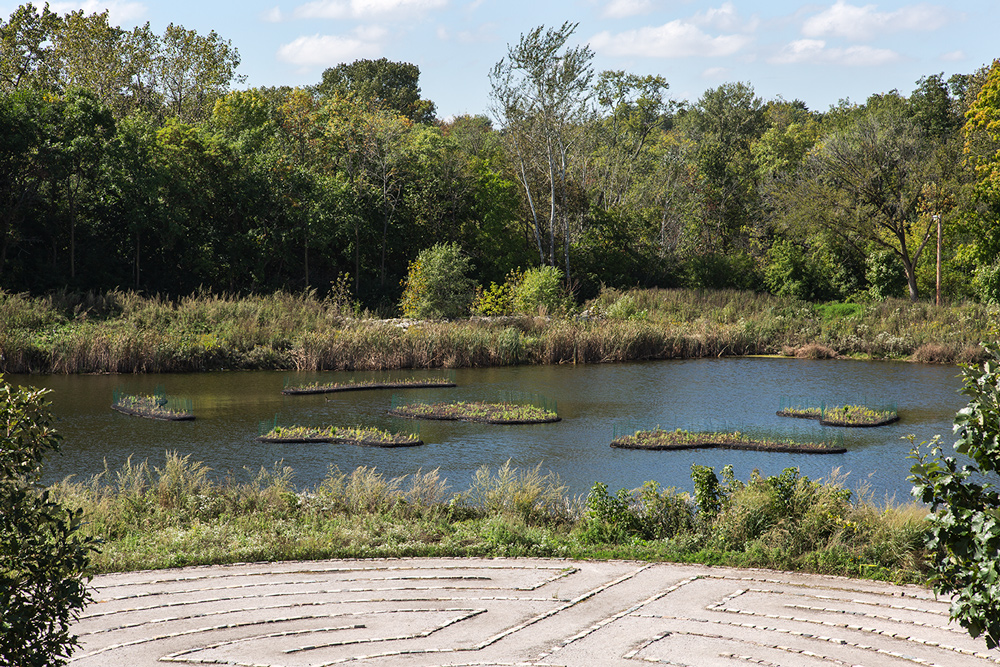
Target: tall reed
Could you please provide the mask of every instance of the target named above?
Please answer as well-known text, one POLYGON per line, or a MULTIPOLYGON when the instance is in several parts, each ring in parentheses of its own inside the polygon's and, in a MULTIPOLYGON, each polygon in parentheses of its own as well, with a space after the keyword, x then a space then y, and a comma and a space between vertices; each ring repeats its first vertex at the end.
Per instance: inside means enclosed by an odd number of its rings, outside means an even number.
POLYGON ((85 481, 66 480, 50 488, 64 504, 84 510, 84 532, 104 540, 93 566, 99 572, 253 560, 293 560, 302 558, 489 555, 674 560, 759 566, 918 582, 925 574, 924 507, 875 502, 863 487, 851 493, 836 471, 825 481, 807 480, 791 469, 778 476, 704 485, 715 473, 702 467, 695 497, 649 482, 639 489, 610 493, 599 483, 587 499, 570 496, 557 477, 538 466, 520 471, 508 463, 495 470, 478 469, 466 490, 455 493, 437 470, 393 478, 366 466, 345 473, 334 467, 316 488, 295 488, 293 470, 280 464, 242 473, 243 481, 211 471, 202 463, 168 451, 161 466, 128 461, 118 470, 107 470, 85 481))
POLYGON ((242 297, 201 293, 175 300, 126 292, 79 295, 63 293, 35 298, 0 291, 0 371, 17 373, 142 372, 182 372, 229 369, 369 370, 404 368, 473 367, 522 364, 595 363, 650 359, 789 353, 812 346, 835 354, 949 363, 974 361, 980 357, 979 346, 997 320, 997 307, 966 303, 940 307, 897 300, 832 308, 753 292, 649 289, 624 292, 608 290, 584 306, 585 316, 560 318, 518 317, 415 323, 354 318, 335 302, 318 298, 314 292, 242 297))

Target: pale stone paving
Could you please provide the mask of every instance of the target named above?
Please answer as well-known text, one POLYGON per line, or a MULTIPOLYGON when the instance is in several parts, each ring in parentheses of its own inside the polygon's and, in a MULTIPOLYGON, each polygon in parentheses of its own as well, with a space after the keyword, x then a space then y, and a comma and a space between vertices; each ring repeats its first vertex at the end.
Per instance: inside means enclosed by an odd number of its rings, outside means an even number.
POLYGON ((170 664, 225 665, 248 667, 394 666, 569 667, 598 665, 638 667, 650 663, 683 666, 923 666, 958 667, 1000 664, 1000 655, 948 621, 948 604, 921 587, 779 572, 616 561, 602 562, 531 559, 401 559, 262 563, 103 575, 93 580, 94 599, 73 629, 82 643, 70 662, 75 667, 139 667, 170 664))

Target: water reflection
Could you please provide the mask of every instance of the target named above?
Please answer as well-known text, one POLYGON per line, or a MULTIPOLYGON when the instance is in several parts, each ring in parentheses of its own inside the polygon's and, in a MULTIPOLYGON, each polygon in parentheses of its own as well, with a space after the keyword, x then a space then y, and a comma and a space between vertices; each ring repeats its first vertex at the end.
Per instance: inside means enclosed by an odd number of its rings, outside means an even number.
POLYGON ((955 412, 964 405, 957 368, 892 362, 830 361, 760 358, 690 360, 586 366, 531 366, 453 371, 459 387, 294 396, 279 393, 286 383, 412 376, 421 372, 361 373, 246 372, 133 376, 7 376, 10 381, 51 388, 58 429, 64 436, 63 453, 47 460, 45 482, 73 475, 83 479, 104 469, 119 467, 129 456, 161 466, 166 449, 201 460, 220 473, 260 469, 280 460, 295 469, 298 486, 314 486, 333 465, 346 472, 364 464, 392 476, 438 468, 457 491, 466 488, 475 470, 484 464, 495 468, 510 459, 515 466, 551 468, 576 493, 586 493, 594 481, 605 481, 612 489, 637 486, 649 479, 690 491, 689 467, 694 463, 717 467, 732 463, 739 477, 746 479, 755 468, 767 476, 794 465, 810 478, 826 477, 835 466, 850 474, 851 484, 866 480, 880 499, 886 493, 907 499, 908 444, 903 438, 912 433, 919 442, 940 433, 948 441, 955 412), (848 454, 824 456, 712 450, 673 452, 647 452, 609 448, 614 422, 695 429, 720 422, 750 432, 764 430, 825 439, 842 432, 848 454), (424 400, 488 400, 506 391, 536 392, 558 402, 562 423, 524 426, 500 426, 443 422, 401 422, 387 416, 393 394, 424 400), (276 445, 256 442, 259 422, 276 418, 285 423, 369 425, 396 430, 418 428, 425 447, 386 450, 342 445, 276 445), (902 418, 899 423, 876 429, 836 429, 776 416, 782 396, 840 402, 895 403, 902 418), (159 422, 125 416, 110 410, 112 390, 121 386, 132 392, 152 392, 160 384, 169 394, 193 399, 196 422, 159 422))

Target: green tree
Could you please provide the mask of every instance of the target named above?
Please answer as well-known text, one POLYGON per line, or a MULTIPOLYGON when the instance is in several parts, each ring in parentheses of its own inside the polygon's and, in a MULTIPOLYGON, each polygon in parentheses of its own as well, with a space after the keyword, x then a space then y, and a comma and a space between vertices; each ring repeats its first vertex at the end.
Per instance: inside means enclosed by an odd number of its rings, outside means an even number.
POLYGON ((969 214, 970 242, 965 250, 975 268, 982 291, 981 296, 987 300, 1000 300, 1000 292, 992 287, 997 283, 995 277, 1000 271, 1000 203, 1000 60, 995 60, 988 72, 984 82, 966 114, 966 122, 963 128, 965 157, 974 174, 973 199, 974 207, 969 214))
POLYGON ((139 109, 155 110, 161 102, 152 82, 152 57, 158 46, 157 39, 147 24, 129 31, 108 24, 108 11, 86 15, 82 9, 63 16, 55 33, 53 57, 58 65, 60 86, 65 89, 73 87, 86 89, 94 93, 101 103, 111 109, 117 119, 139 109))
POLYGON ((732 83, 707 91, 692 109, 683 115, 679 121, 680 128, 693 145, 693 158, 704 181, 706 204, 698 242, 699 253, 728 253, 735 249, 746 249, 753 223, 758 219, 757 167, 753 153, 753 147, 765 130, 765 107, 750 86, 744 83, 732 83))
POLYGON ((7 93, 28 87, 43 89, 54 88, 58 79, 58 69, 53 52, 53 43, 60 20, 58 14, 50 11, 47 2, 40 14, 30 2, 18 7, 10 16, 6 23, 0 23, 0 93, 7 93))
POLYGON ((968 406, 959 411, 954 420, 954 432, 958 435, 953 450, 972 462, 960 464, 956 457, 944 456, 936 440, 926 455, 915 449, 910 456, 916 461, 911 468, 914 496, 931 507, 927 545, 933 553, 931 583, 937 593, 951 597, 951 616, 974 637, 983 636, 990 649, 1000 646, 1000 495, 995 478, 1000 471, 1000 350, 996 344, 984 345, 990 358, 979 367, 965 367, 962 393, 969 397, 968 406))
POLYGON ((192 122, 206 119, 211 113, 216 99, 222 96, 233 82, 240 83, 246 78, 235 73, 241 61, 239 53, 229 40, 222 39, 214 30, 203 36, 196 32, 170 23, 159 41, 159 48, 153 60, 153 71, 158 87, 162 93, 168 114, 175 116, 185 122, 192 122))
POLYGON ((68 274, 71 281, 75 281, 77 273, 77 235, 85 199, 100 198, 102 170, 109 146, 115 132, 115 122, 110 112, 90 90, 73 88, 68 90, 53 106, 55 113, 54 124, 48 128, 46 149, 51 157, 48 166, 49 196, 52 211, 61 210, 68 232, 65 246, 68 246, 68 274))
POLYGON ((68 630, 89 599, 85 575, 96 541, 78 535, 83 510, 67 510, 38 485, 43 457, 58 448, 59 438, 50 425, 52 421, 44 391, 12 386, 0 377, 0 532, 0 664, 45 667, 65 664, 77 640, 68 630))
POLYGON ((518 175, 524 190, 533 223, 533 228, 540 263, 545 263, 542 220, 546 219, 548 230, 548 264, 556 266, 557 232, 561 232, 566 276, 570 278, 571 214, 571 169, 575 151, 582 137, 581 129, 589 111, 588 103, 592 94, 591 88, 593 51, 588 46, 564 47, 578 25, 567 22, 557 29, 540 26, 520 38, 516 46, 508 45, 508 55, 496 64, 490 74, 491 92, 496 114, 511 145, 518 175), (540 210, 541 202, 548 199, 547 215, 540 210))
POLYGON ((863 254, 870 246, 892 252, 902 264, 911 300, 918 299, 917 266, 936 226, 925 205, 926 185, 941 181, 944 175, 939 162, 935 160, 935 148, 909 116, 904 104, 891 100, 874 101, 821 140, 819 148, 808 155, 795 180, 786 182, 777 194, 775 201, 778 219, 786 225, 798 219, 807 228, 816 227, 836 235, 863 254))
POLYGON ((42 115, 45 104, 40 94, 33 91, 25 90, 0 96, 0 127, 5 128, 0 134, 0 285, 5 283, 8 253, 17 246, 27 232, 27 222, 37 201, 39 188, 42 184, 44 170, 38 156, 43 143, 42 115))
POLYGON ((624 203, 633 189, 636 178, 644 171, 650 170, 653 158, 646 149, 649 141, 667 126, 674 104, 664 97, 669 86, 662 76, 641 76, 620 71, 605 71, 600 73, 594 88, 600 116, 594 123, 594 156, 596 163, 594 184, 597 189, 597 205, 607 208, 624 203))
POLYGON ((322 80, 315 88, 321 97, 344 96, 351 94, 358 98, 371 101, 416 123, 430 123, 434 121, 435 106, 432 101, 420 99, 419 67, 410 63, 391 61, 385 58, 375 60, 359 59, 350 64, 345 63, 326 69, 322 75, 322 80))

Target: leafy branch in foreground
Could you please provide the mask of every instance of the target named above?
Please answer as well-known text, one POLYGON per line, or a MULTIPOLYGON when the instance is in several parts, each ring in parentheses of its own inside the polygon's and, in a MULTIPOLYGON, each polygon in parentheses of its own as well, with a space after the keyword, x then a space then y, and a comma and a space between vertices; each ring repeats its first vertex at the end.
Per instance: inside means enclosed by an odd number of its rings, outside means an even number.
POLYGON ((951 614, 974 638, 983 635, 990 649, 1000 646, 1000 495, 995 484, 996 475, 1000 472, 1000 348, 995 344, 984 344, 990 357, 981 367, 965 366, 962 393, 970 397, 968 406, 959 411, 954 421, 954 431, 958 437, 953 447, 957 453, 968 457, 973 463, 960 465, 955 457, 943 455, 937 438, 931 443, 929 453, 923 454, 917 447, 910 453, 915 462, 911 468, 914 496, 931 506, 927 544, 934 554, 931 564, 931 583, 937 593, 952 596, 951 614))
POLYGON ((0 664, 45 667, 65 664, 76 641, 68 629, 89 599, 83 574, 88 569, 90 553, 95 549, 96 539, 80 536, 83 509, 68 510, 38 485, 42 458, 48 451, 58 450, 59 436, 49 427, 52 417, 44 397, 47 391, 11 386, 0 377, 0 541, 0 664))

